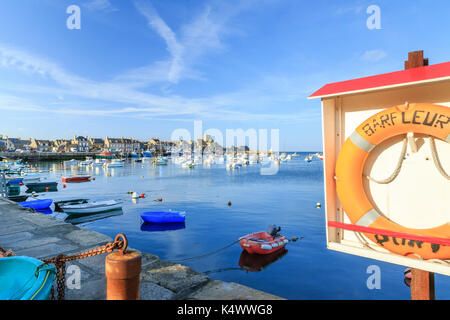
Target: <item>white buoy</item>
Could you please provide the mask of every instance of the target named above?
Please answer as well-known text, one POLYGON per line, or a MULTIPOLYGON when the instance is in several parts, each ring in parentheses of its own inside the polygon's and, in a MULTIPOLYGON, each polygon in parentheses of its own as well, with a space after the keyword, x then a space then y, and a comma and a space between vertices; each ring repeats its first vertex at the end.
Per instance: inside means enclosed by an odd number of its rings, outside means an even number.
POLYGON ((133 192, 132 197, 134 199, 135 199, 139 198, 138 194, 135 192, 133 192))
POLYGON ((317 208, 321 208, 321 203, 319 202, 317 202, 316 205, 317 208))

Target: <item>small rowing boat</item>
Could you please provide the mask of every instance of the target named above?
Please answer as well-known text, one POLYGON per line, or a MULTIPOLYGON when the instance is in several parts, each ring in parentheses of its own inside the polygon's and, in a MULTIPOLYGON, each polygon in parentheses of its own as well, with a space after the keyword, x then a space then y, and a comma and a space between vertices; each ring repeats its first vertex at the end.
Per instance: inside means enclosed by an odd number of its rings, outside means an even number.
POLYGON ((5 177, 6 183, 10 185, 20 185, 23 181, 23 177, 5 177))
POLYGON ((185 212, 183 211, 153 211, 151 212, 145 212, 141 213, 141 218, 142 218, 144 222, 151 223, 174 223, 185 222, 185 212))
POLYGON ((29 196, 27 195, 22 195, 18 194, 20 195, 7 195, 7 199, 8 199, 15 202, 22 202, 26 201, 29 196))
POLYGON ((118 210, 122 208, 122 201, 116 200, 107 200, 103 201, 89 201, 85 203, 73 204, 63 204, 58 206, 62 209, 64 213, 71 215, 90 214, 118 210))
POLYGON ((71 183, 82 182, 86 182, 90 181, 91 176, 74 176, 72 177, 62 177, 62 182, 65 183, 71 183))
POLYGON ((39 173, 25 173, 21 176, 23 176, 23 183, 38 182, 39 182, 41 177, 39 173))
POLYGON ((24 256, 15 256, 13 257, 6 257, 0 258, 0 300, 44 300, 48 299, 56 273, 56 268, 52 265, 43 265, 43 262, 35 258, 24 256))
POLYGON ((167 165, 167 160, 161 157, 159 158, 155 161, 156 166, 157 165, 167 165))
POLYGON ((63 164, 67 166, 78 165, 78 162, 80 161, 73 159, 71 160, 66 161, 62 162, 65 163, 63 164))
POLYGON ((57 182, 32 182, 30 183, 25 183, 25 184, 27 188, 27 192, 33 192, 31 191, 40 192, 53 191, 57 191, 57 182))
POLYGON ((22 206, 22 207, 35 209, 36 210, 41 210, 49 208, 53 201, 52 199, 44 199, 40 200, 34 200, 21 202, 17 203, 22 206))
POLYGON ((254 254, 269 254, 284 248, 288 241, 285 236, 277 235, 273 236, 266 232, 256 232, 239 238, 239 242, 242 248, 249 253, 254 254))
POLYGON ((117 159, 113 159, 110 163, 104 163, 104 165, 103 166, 107 168, 111 168, 122 167, 124 166, 124 161, 122 160, 117 159))
POLYGON ((89 200, 87 199, 71 199, 67 200, 63 200, 55 201, 54 203, 55 207, 55 211, 63 212, 63 210, 61 208, 61 206, 68 205, 74 205, 79 204, 88 203, 89 200))

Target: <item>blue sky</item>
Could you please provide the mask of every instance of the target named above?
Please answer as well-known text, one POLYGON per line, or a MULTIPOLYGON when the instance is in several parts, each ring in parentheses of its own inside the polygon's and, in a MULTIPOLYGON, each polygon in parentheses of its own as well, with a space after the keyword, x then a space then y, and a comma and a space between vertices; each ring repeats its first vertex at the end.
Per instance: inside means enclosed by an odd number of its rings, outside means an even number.
POLYGON ((11 137, 68 138, 75 134, 96 137, 133 137, 147 140, 154 136, 169 139, 173 129, 184 128, 193 132, 193 120, 202 120, 204 129, 217 128, 225 133, 225 129, 279 129, 281 150, 304 151, 321 150, 320 100, 308 101, 306 97, 326 83, 394 71, 401 69, 409 51, 423 49, 431 64, 450 61, 449 16, 450 3, 446 0, 372 1, 223 0, 219 1, 185 0, 69 0, 5 0, 0 2, 0 133, 11 137), (68 30, 66 8, 77 4, 81 10, 81 30, 68 30), (369 30, 365 23, 370 15, 366 11, 370 5, 378 5, 381 11, 381 30, 369 30))

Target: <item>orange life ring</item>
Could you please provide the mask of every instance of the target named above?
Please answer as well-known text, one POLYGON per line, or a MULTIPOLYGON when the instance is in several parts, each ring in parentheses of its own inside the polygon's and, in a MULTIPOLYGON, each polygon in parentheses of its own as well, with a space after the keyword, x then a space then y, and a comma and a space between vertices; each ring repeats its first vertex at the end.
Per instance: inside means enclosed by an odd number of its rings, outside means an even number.
MULTIPOLYGON (((363 170, 365 162, 371 150, 377 145, 383 141, 394 136, 411 132, 429 135, 450 143, 450 107, 419 103, 392 107, 380 112, 364 121, 350 136, 345 142, 338 156, 336 167, 336 184, 338 196, 344 210, 351 221, 355 225, 386 230, 432 237, 450 239, 450 222, 437 227, 426 229, 413 229, 402 226, 388 219, 381 213, 377 211, 368 199, 363 187, 363 170)), ((450 259, 450 246, 441 245, 374 234, 364 233, 368 238, 378 245, 394 253, 405 256, 418 257, 425 259, 450 259)))

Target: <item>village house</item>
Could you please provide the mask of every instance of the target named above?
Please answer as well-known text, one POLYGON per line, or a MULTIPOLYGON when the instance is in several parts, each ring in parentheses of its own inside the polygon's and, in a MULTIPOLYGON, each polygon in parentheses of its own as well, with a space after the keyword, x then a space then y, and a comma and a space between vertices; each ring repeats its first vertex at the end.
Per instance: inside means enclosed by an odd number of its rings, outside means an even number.
POLYGON ((151 150, 153 152, 165 153, 171 151, 172 147, 176 145, 176 143, 171 141, 161 141, 161 140, 157 138, 153 138, 148 142, 149 150, 151 150))
POLYGON ((104 149, 105 147, 105 140, 100 138, 89 138, 89 142, 91 150, 94 151, 100 151, 104 149))
POLYGON ((105 140, 105 145, 104 143, 105 149, 106 149, 112 152, 123 152, 124 148, 124 144, 122 140, 119 138, 112 138, 106 137, 105 140))
POLYGON ((51 141, 49 140, 42 140, 32 139, 30 146, 30 149, 41 152, 51 152, 53 147, 53 145, 51 141))
POLYGON ((136 140, 131 139, 133 138, 126 139, 128 138, 122 138, 122 139, 124 142, 124 152, 128 153, 141 151, 140 150, 140 143, 136 140))
POLYGON ((89 141, 87 137, 88 136, 74 136, 74 137, 71 142, 74 146, 75 145, 78 152, 88 152, 89 150, 89 141))
POLYGON ((69 148, 70 143, 71 145, 71 140, 62 139, 58 139, 54 141, 53 142, 53 151, 58 152, 66 152, 70 151, 69 148))
POLYGON ((6 137, 6 150, 12 151, 19 150, 28 150, 30 147, 31 142, 28 140, 23 140, 19 137, 20 138, 10 138, 6 137))
POLYGON ((137 152, 141 150, 141 143, 138 141, 131 138, 112 138, 106 137, 104 147, 110 151, 117 152, 122 152, 126 153, 137 152))

